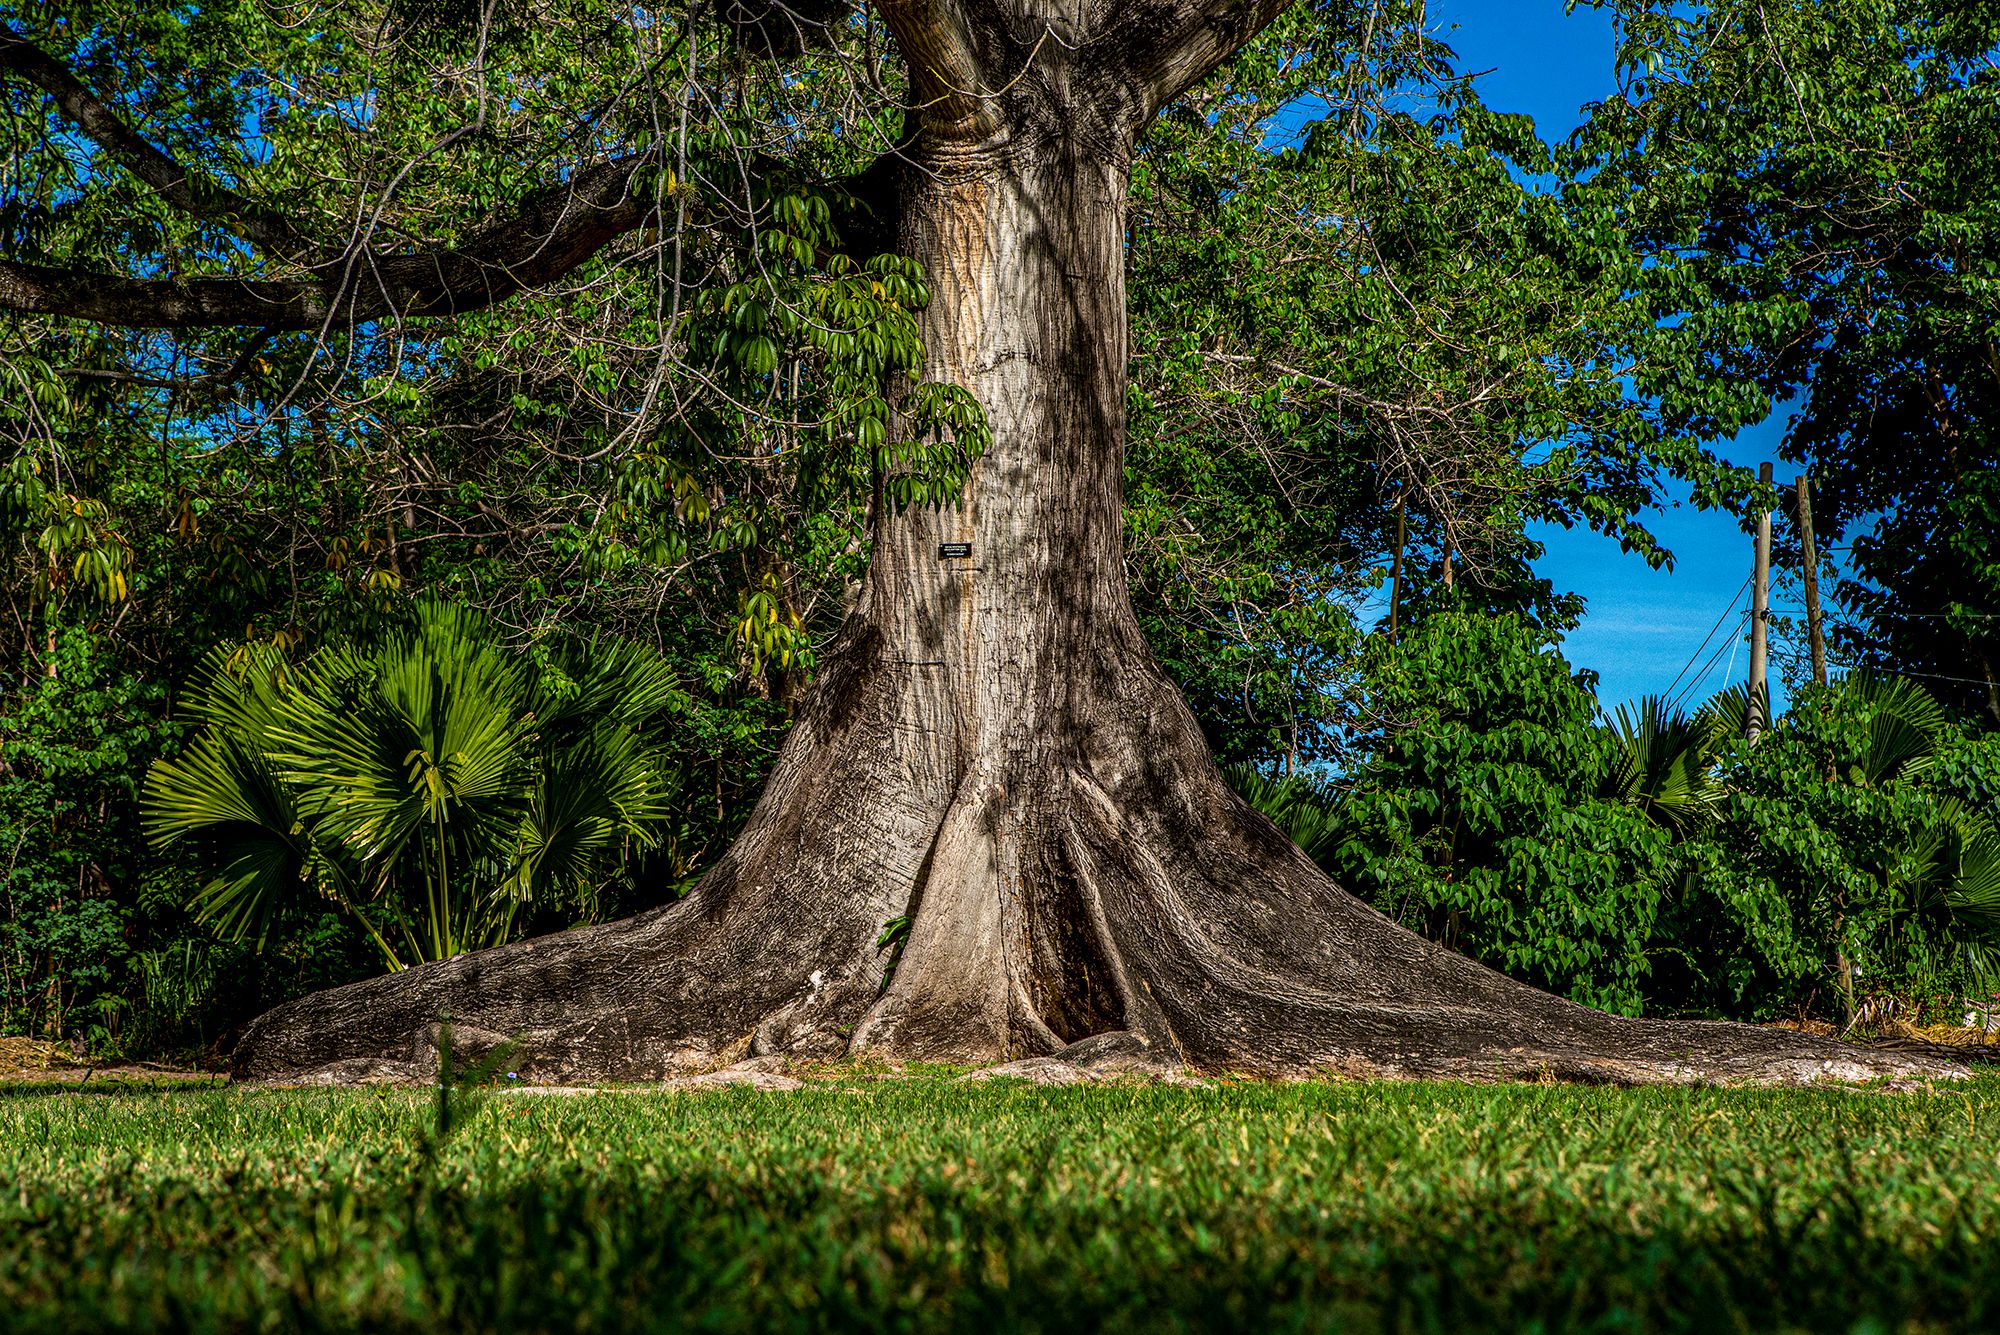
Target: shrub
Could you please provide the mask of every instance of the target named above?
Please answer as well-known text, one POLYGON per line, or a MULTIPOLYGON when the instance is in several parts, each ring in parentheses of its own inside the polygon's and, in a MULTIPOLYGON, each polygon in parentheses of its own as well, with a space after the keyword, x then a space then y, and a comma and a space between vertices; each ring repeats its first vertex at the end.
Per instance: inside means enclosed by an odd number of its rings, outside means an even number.
POLYGON ((275 924, 319 899, 336 905, 365 931, 392 970, 500 942, 514 933, 522 908, 566 897, 587 914, 596 882, 632 850, 652 848, 670 813, 674 768, 656 728, 679 701, 671 671, 656 653, 626 641, 602 640, 535 659, 508 651, 482 615, 457 605, 417 603, 412 624, 364 641, 334 645, 296 667, 269 646, 213 654, 187 703, 201 730, 180 758, 155 764, 144 793, 145 826, 159 846, 188 841, 210 871, 194 910, 233 939, 269 940, 275 924))
POLYGON ((1662 923, 1677 963, 1662 971, 1662 1001, 1678 1009, 1753 1016, 1816 1011, 1850 1022, 1870 995, 1921 1007, 1925 998, 1955 1010, 1958 994, 1992 987, 2000 937, 2000 843, 1991 824, 1991 743, 1967 739, 1921 687, 1904 680, 1858 674, 1825 688, 1807 688, 1754 746, 1732 740, 1716 758, 1717 815, 1687 850, 1697 873, 1662 923))
POLYGON ((137 775, 176 730, 158 717, 164 686, 115 669, 86 629, 64 626, 53 632, 47 670, 0 712, 0 926, 0 1027, 54 1035, 97 1033, 101 1042, 117 1038, 127 1008, 121 997, 131 981, 133 913, 110 893, 145 851, 133 808, 137 775))

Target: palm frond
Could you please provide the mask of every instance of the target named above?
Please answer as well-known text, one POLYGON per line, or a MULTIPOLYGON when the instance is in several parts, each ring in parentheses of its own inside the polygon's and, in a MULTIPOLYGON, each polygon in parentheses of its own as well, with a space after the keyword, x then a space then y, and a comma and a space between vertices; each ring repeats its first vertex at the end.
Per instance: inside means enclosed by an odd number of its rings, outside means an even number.
POLYGON ((1708 734, 1710 747, 1719 746, 1728 739, 1742 737, 1747 730, 1751 707, 1751 694, 1747 684, 1739 683, 1718 692, 1702 705, 1695 717, 1708 734))
POLYGON ((1984 818, 1968 815, 1960 825, 1961 839, 1958 868, 1947 897, 1954 919, 1963 924, 1969 933, 1995 946, 2000 946, 2000 833, 1984 818))
POLYGON ((260 750, 277 717, 276 708, 289 683, 292 667, 279 650, 267 644, 258 643, 233 648, 221 647, 209 653, 195 671, 182 703, 195 718, 234 737, 244 746, 260 750))
POLYGON ((236 734, 217 728, 197 737, 177 760, 160 760, 150 769, 141 797, 142 826, 157 848, 188 842, 211 875, 193 905, 196 915, 233 939, 253 938, 261 947, 273 923, 288 909, 296 906, 313 870, 323 861, 313 836, 280 776, 264 757, 244 747, 236 734))
POLYGON ((1906 678, 1856 672, 1843 683, 1843 695, 1850 702, 1871 712, 1868 740, 1858 764, 1864 782, 1874 787, 1922 772, 1934 762, 1938 747, 1950 727, 1950 716, 1923 687, 1906 678))
POLYGON ((1635 713, 1620 705, 1607 728, 1615 744, 1613 763, 1599 791, 1603 796, 1637 808, 1658 824, 1677 833, 1688 833, 1711 819, 1720 793, 1712 776, 1714 747, 1719 737, 1714 719, 1698 712, 1693 718, 1672 707, 1660 696, 1643 697, 1635 713))
POLYGON ((452 638, 482 632, 483 622, 460 609, 420 607, 417 630, 393 637, 365 658, 348 655, 314 659, 280 707, 281 722, 273 731, 274 759, 288 777, 315 793, 312 812, 332 836, 372 865, 397 859, 421 831, 443 825, 455 843, 481 845, 509 839, 530 795, 526 747, 535 725, 528 711, 526 669, 488 640, 452 638))
POLYGON ((1245 762, 1224 767, 1224 776, 1241 798, 1272 820, 1307 856, 1318 863, 1332 853, 1345 829, 1341 816, 1339 794, 1299 774, 1275 779, 1245 762))
POLYGON ((554 732, 579 723, 587 726, 602 718, 639 729, 675 708, 682 698, 672 666, 651 647, 619 637, 605 636, 563 649, 554 657, 564 688, 560 693, 539 682, 532 708, 545 730, 554 732))
POLYGON ((643 849, 658 846, 658 830, 671 818, 674 785, 660 756, 627 727, 607 721, 548 759, 522 828, 509 890, 519 898, 533 898, 557 887, 582 887, 603 858, 628 838, 643 849))

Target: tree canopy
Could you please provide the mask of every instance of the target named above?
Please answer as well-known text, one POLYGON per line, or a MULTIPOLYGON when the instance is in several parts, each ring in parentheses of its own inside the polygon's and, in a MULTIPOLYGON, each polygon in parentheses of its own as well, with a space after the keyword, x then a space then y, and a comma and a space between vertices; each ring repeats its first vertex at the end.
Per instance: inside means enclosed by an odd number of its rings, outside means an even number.
POLYGON ((1847 549, 1841 591, 1857 615, 1839 631, 1851 660, 1918 673, 1945 698, 1999 720, 2000 588, 1994 581, 1995 438, 2000 384, 2000 7, 1980 0, 1800 0, 1778 4, 1713 3, 1688 9, 1619 2, 1621 90, 1596 108, 1579 138, 1618 205, 1644 272, 1643 292, 1655 329, 1640 386, 1675 428, 1724 435, 1789 403, 1794 408, 1783 451, 1815 479, 1814 521, 1847 549))

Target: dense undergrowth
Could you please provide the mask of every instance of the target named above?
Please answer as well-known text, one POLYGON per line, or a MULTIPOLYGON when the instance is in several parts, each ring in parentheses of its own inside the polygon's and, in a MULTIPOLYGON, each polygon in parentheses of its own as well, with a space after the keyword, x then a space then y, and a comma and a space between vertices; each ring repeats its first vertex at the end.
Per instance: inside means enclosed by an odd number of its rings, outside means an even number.
POLYGON ((923 1078, 882 1083, 848 1076, 792 1094, 613 1092, 575 1098, 506 1094, 454 1112, 458 1124, 440 1140, 434 1102, 413 1092, 7 1090, 0 1109, 0 1305, 13 1329, 860 1330, 1947 1330, 2000 1325, 2000 1276, 1989 1250, 2000 1216, 2000 1081, 1988 1078, 1923 1092, 1648 1090, 1371 1084, 1048 1090, 923 1078))

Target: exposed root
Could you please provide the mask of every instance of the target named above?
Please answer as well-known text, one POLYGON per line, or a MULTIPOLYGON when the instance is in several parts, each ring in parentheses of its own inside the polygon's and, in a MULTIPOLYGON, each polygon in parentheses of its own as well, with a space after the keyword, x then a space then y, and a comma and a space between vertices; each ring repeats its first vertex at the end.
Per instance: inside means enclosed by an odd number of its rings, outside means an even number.
POLYGON ((510 1066, 531 1083, 675 1080, 785 1087, 782 1061, 855 1057, 991 1065, 986 1074, 1065 1084, 1123 1075, 1182 1080, 1195 1074, 1777 1085, 1959 1077, 1963 1068, 1928 1055, 1866 1049, 1807 1034, 1729 1024, 1637 1021, 1603 1014, 1523 986, 1407 932, 1335 886, 1267 821, 1228 792, 1172 687, 1156 678, 1095 717, 1082 746, 1040 761, 1032 774, 993 761, 949 766, 891 750, 910 725, 908 698, 887 690, 801 724, 745 837, 689 900, 633 919, 486 951, 302 999, 259 1019, 233 1055, 238 1078, 339 1084, 434 1079, 440 1017, 454 1024, 453 1048, 469 1061, 509 1040, 522 1046, 510 1066), (908 912, 913 925, 893 977, 877 941, 884 922, 908 912))

